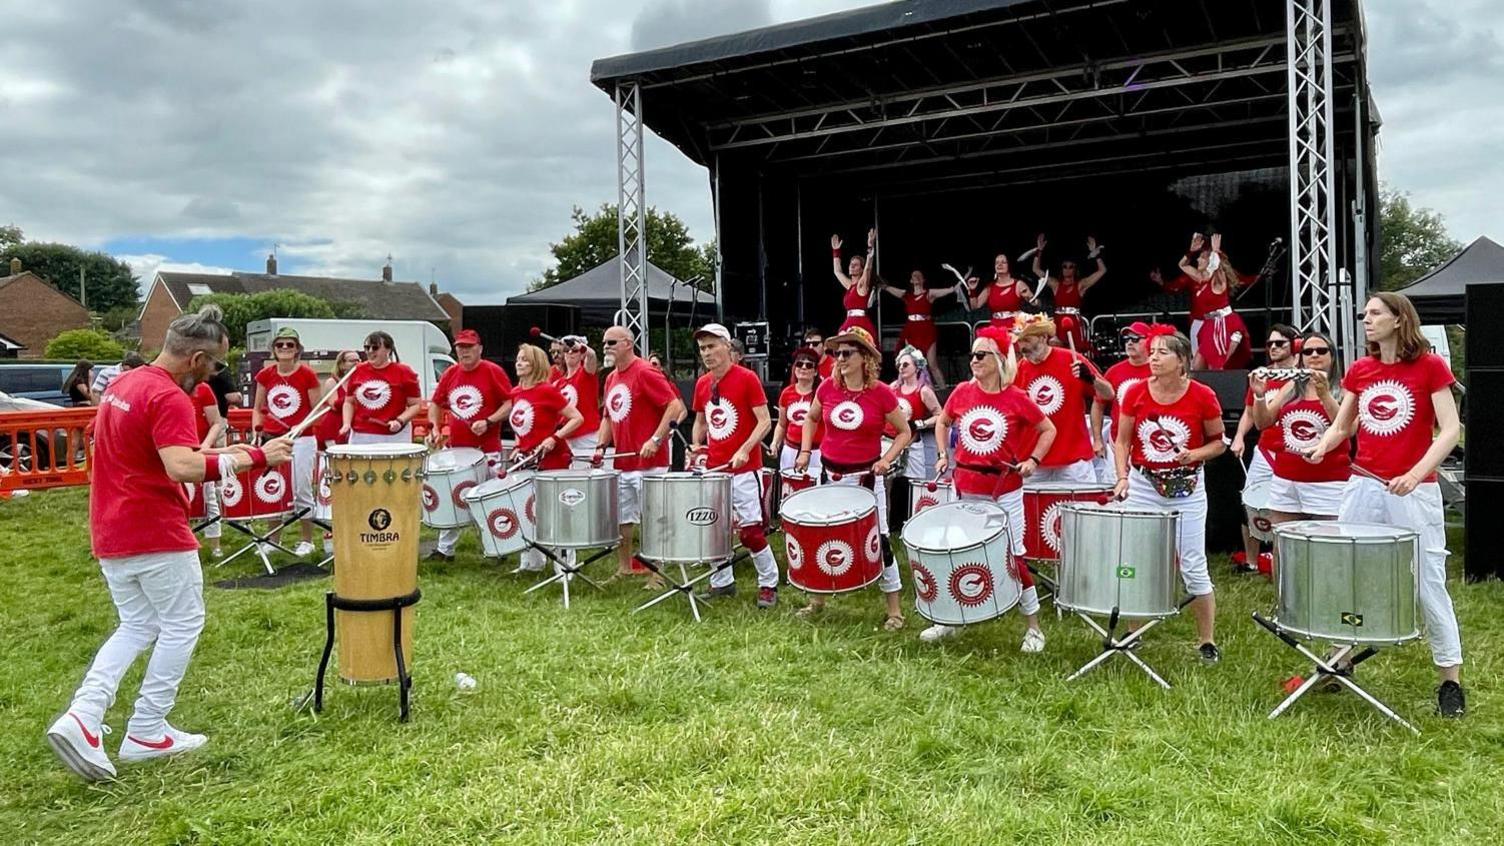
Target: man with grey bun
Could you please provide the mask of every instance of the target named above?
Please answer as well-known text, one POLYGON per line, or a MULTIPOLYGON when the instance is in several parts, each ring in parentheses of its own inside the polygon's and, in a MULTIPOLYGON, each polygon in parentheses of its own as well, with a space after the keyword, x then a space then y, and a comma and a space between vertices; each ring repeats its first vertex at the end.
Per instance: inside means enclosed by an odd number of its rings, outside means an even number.
POLYGON ((188 523, 186 484, 209 484, 243 471, 289 462, 293 444, 279 437, 258 448, 244 445, 200 450, 190 392, 208 377, 229 350, 229 336, 217 306, 206 306, 197 313, 181 315, 170 324, 161 353, 150 363, 124 372, 104 390, 95 422, 89 509, 92 546, 119 617, 119 626, 100 649, 66 711, 46 730, 47 741, 66 768, 90 782, 115 778, 115 768, 104 746, 105 718, 124 675, 143 651, 152 651, 118 754, 123 761, 136 762, 176 755, 202 746, 207 738, 175 729, 167 721, 206 617, 197 540, 188 523))

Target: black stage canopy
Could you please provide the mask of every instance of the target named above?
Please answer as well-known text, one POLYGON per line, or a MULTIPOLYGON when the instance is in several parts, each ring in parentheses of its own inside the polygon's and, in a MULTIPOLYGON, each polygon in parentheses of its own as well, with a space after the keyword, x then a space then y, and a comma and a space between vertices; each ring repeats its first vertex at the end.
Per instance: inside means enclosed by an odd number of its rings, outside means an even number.
MULTIPOLYGON (((508 306, 560 305, 576 308, 581 325, 593 328, 610 326, 620 306, 621 296, 619 256, 613 258, 570 279, 549 287, 510 297, 506 301, 508 306)), ((672 316, 687 322, 693 313, 706 319, 715 311, 710 295, 693 290, 689 284, 677 280, 669 273, 649 262, 647 276, 649 308, 655 326, 661 328, 660 320, 669 313, 672 299, 672 316)))
POLYGON ((1409 297, 1417 308, 1424 324, 1459 324, 1464 322, 1466 291, 1467 285, 1485 283, 1504 283, 1504 248, 1486 236, 1481 236, 1449 260, 1400 291, 1409 297))

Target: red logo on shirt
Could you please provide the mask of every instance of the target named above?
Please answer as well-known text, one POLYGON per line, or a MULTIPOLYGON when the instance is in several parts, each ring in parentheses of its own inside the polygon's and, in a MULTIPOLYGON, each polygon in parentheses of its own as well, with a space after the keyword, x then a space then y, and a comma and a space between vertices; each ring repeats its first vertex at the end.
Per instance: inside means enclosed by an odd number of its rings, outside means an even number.
POLYGON ((606 406, 609 416, 613 422, 620 423, 624 421, 630 413, 632 406, 631 391, 625 383, 618 383, 609 392, 606 399, 606 406))
POLYGON ((989 455, 999 450, 1007 436, 1008 428, 1006 418, 996 409, 985 406, 977 406, 963 415, 960 422, 960 433, 962 442, 968 451, 979 456, 989 455))
POLYGON ((788 407, 788 414, 791 425, 802 427, 806 419, 810 406, 810 402, 801 400, 797 402, 791 403, 788 407))
POLYGON ((726 399, 720 402, 709 406, 707 412, 707 420, 710 438, 719 441, 732 437, 739 422, 739 415, 734 407, 726 399))
POLYGON ((450 412, 455 416, 463 420, 470 420, 481 408, 483 401, 481 391, 473 385, 462 385, 451 390, 449 396, 450 412))
POLYGON ((968 563, 956 569, 952 574, 949 581, 949 591, 960 605, 967 607, 978 607, 993 595, 994 586, 991 571, 984 566, 974 563, 968 563))
POLYGON ((1287 447, 1295 451, 1304 451, 1316 447, 1327 428, 1326 420, 1313 409, 1297 409, 1281 417, 1281 426, 1287 447))
POLYGON ((1065 398, 1065 391, 1063 386, 1058 380, 1051 376, 1040 376, 1030 383, 1027 392, 1031 398, 1046 416, 1053 415, 1063 407, 1065 398))
POLYGON ((831 411, 831 423, 837 428, 848 431, 853 431, 860 428, 864 420, 864 413, 860 405, 849 400, 840 403, 831 411))
POLYGON ((270 389, 267 393, 267 402, 269 410, 278 418, 286 418, 296 413, 301 405, 297 389, 285 384, 279 384, 270 389))
POLYGON ((356 397, 360 404, 370 410, 378 410, 384 408, 392 397, 392 387, 387 381, 373 380, 362 383, 356 390, 356 397))
POLYGON ((513 430, 519 438, 527 436, 533 428, 535 413, 533 405, 525 399, 520 399, 515 402, 510 418, 510 422, 513 430))
POLYGON ((1360 424, 1364 430, 1379 436, 1393 435, 1408 426, 1415 414, 1415 400, 1408 387, 1395 380, 1383 380, 1367 387, 1361 392, 1358 402, 1360 424))

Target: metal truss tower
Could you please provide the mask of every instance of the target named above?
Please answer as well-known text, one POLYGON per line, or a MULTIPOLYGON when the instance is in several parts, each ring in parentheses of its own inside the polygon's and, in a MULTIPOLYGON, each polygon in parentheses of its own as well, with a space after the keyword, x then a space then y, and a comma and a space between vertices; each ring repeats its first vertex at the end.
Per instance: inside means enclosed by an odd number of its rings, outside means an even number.
POLYGON ((1290 246, 1293 324, 1305 331, 1338 332, 1337 342, 1350 362, 1354 348, 1351 293, 1343 290, 1336 260, 1336 200, 1334 196, 1334 141, 1331 0, 1289 0, 1287 7, 1289 146, 1291 237, 1290 246))
POLYGON ((641 355, 646 356, 649 352, 647 269, 647 234, 643 151, 644 137, 641 90, 637 80, 625 80, 618 83, 615 90, 618 193, 618 248, 621 290, 621 304, 615 322, 633 332, 641 355))

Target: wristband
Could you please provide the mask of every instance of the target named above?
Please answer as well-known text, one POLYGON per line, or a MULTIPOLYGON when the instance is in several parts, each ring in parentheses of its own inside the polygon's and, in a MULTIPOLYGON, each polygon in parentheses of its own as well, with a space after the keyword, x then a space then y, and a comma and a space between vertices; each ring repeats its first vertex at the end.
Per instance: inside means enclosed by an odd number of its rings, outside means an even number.
POLYGON ((267 467, 267 460, 264 450, 258 447, 251 447, 249 451, 252 462, 250 470, 261 469, 267 467))
POLYGON ((840 259, 842 255, 840 248, 832 248, 832 254, 833 258, 840 259))
POLYGON ((1041 464, 1043 458, 1036 457, 1032 455, 1026 460, 1033 461, 1037 465, 1041 464))
POLYGON ((206 455, 203 474, 203 482, 207 483, 220 481, 224 476, 222 465, 222 459, 227 456, 221 455, 206 455))

